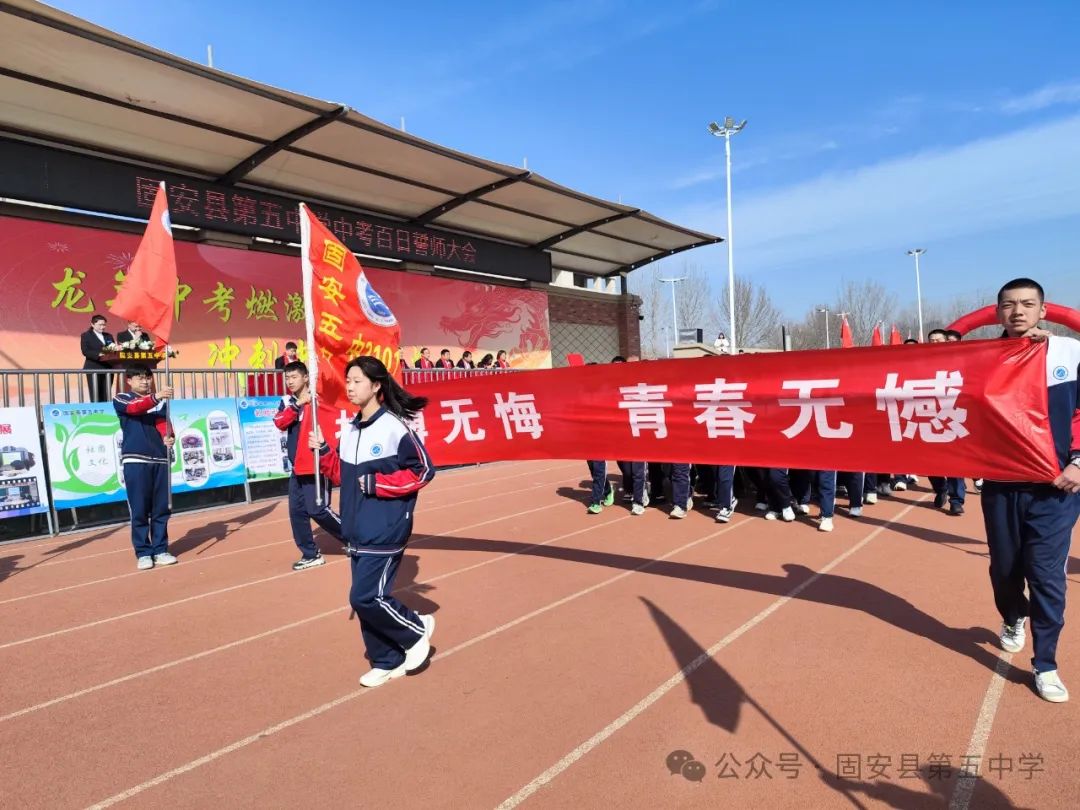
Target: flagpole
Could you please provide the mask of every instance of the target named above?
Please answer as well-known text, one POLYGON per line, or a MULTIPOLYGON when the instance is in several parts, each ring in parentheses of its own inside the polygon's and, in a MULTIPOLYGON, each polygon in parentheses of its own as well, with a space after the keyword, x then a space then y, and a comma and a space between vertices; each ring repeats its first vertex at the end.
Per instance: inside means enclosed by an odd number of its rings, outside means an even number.
MULTIPOLYGON (((174 460, 177 456, 177 452, 175 448, 175 436, 171 425, 170 412, 170 408, 171 396, 165 402, 166 435, 174 437, 174 444, 170 451, 170 455, 167 470, 168 504, 168 508, 171 513, 173 506, 172 471, 174 460)), ((170 366, 170 348, 167 343, 165 346, 165 365, 166 387, 171 388, 172 384, 170 366)))
MULTIPOLYGON (((313 269, 310 258, 311 236, 310 227, 305 204, 299 203, 299 214, 301 237, 301 252, 306 334, 308 351, 309 389, 311 416, 311 434, 319 430, 317 389, 318 385, 318 353, 314 341, 314 317, 312 303, 313 269)), ((314 447, 313 451, 316 492, 315 501, 316 506, 323 506, 320 464, 320 449, 314 447)))

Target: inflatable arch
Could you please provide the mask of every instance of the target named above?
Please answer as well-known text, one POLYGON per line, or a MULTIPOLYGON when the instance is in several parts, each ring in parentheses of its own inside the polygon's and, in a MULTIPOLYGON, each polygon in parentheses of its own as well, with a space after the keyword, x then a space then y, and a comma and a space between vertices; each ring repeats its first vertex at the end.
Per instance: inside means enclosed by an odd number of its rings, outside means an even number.
MULTIPOLYGON (((990 305, 962 316, 946 328, 960 332, 963 336, 980 327, 998 324, 998 319, 995 305, 990 305)), ((1069 328, 1076 332, 1080 333, 1080 311, 1066 306, 1046 302, 1046 320, 1069 328)))

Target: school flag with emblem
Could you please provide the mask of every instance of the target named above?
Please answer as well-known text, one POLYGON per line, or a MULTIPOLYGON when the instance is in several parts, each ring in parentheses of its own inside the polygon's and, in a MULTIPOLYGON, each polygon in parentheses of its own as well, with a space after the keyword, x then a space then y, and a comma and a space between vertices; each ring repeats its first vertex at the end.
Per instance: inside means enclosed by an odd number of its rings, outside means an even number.
POLYGON ((332 445, 355 408, 348 402, 345 386, 345 365, 356 356, 369 355, 382 361, 392 376, 401 379, 400 342, 400 327, 389 307, 371 286, 356 256, 347 248, 320 222, 306 205, 300 203, 301 252, 308 352, 308 366, 312 392, 324 438, 332 445))

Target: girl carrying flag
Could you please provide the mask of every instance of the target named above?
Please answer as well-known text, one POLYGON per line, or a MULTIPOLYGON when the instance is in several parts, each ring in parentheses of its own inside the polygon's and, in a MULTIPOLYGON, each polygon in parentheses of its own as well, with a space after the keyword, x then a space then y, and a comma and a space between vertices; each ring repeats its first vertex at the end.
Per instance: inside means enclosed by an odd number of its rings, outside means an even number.
POLYGON ((309 445, 320 450, 320 468, 340 490, 342 531, 350 558, 352 575, 350 603, 359 619, 362 636, 372 669, 360 678, 361 686, 376 687, 421 667, 428 658, 435 621, 432 615, 419 615, 391 595, 395 577, 411 532, 418 491, 434 478, 435 470, 428 453, 406 422, 427 404, 426 398, 410 396, 390 375, 383 363, 371 356, 359 356, 345 366, 347 399, 359 409, 355 419, 343 430, 337 449, 326 444, 317 425, 310 434, 309 445))

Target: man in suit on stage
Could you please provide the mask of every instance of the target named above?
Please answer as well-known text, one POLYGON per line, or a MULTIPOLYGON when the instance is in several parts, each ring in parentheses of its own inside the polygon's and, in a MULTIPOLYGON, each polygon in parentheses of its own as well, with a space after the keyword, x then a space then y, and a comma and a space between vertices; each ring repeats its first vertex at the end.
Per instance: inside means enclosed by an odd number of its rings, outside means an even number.
POLYGON ((137 322, 130 322, 127 329, 121 332, 117 335, 116 342, 122 346, 130 342, 134 341, 138 343, 145 341, 153 342, 152 338, 137 322))
MULTIPOLYGON (((107 319, 103 315, 95 314, 91 320, 91 328, 80 335, 81 350, 84 360, 83 370, 106 370, 112 367, 108 364, 99 360, 106 347, 115 343, 113 336, 106 332, 107 319)), ((86 375, 90 401, 95 402, 105 402, 110 400, 109 394, 111 375, 98 373, 86 375)))

